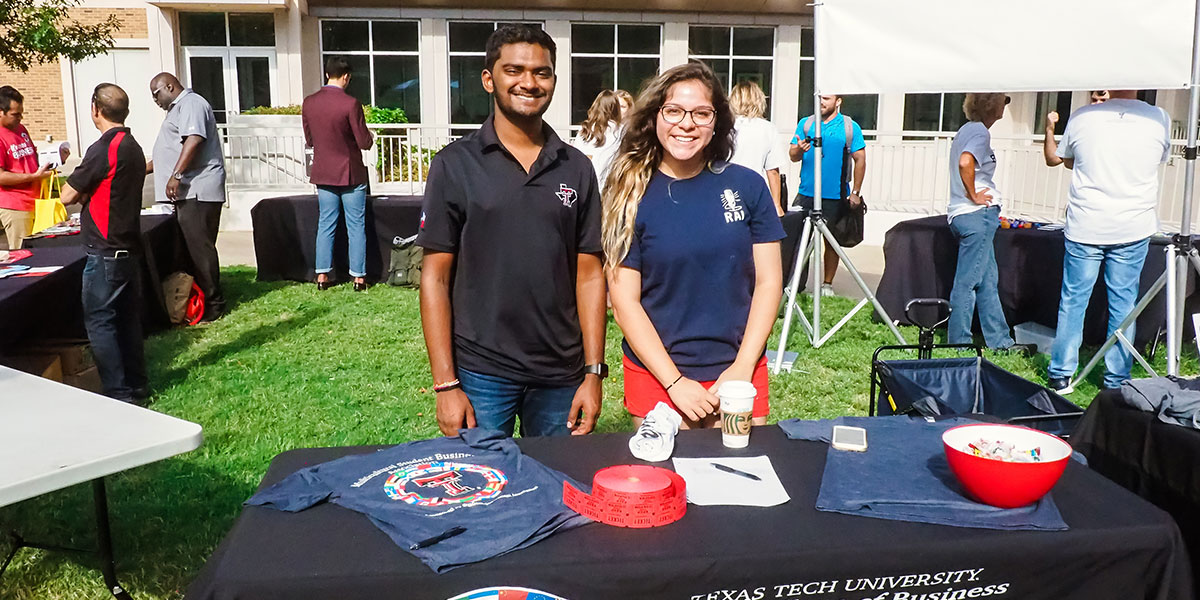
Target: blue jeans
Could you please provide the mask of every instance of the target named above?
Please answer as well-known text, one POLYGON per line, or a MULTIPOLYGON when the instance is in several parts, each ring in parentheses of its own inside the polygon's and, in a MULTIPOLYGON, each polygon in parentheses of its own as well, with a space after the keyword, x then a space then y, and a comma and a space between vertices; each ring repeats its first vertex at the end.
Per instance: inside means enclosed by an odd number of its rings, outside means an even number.
POLYGON ((82 282, 82 300, 85 326, 105 396, 125 401, 147 398, 148 386, 143 348, 141 261, 136 255, 127 255, 117 258, 94 255, 87 255, 82 282))
POLYGON ((478 426, 502 431, 509 436, 513 435, 516 416, 520 416, 520 432, 523 437, 536 436, 568 435, 567 422, 570 410, 578 385, 562 387, 541 387, 523 384, 501 377, 473 372, 459 367, 457 373, 463 391, 471 402, 478 426))
POLYGON ((977 307, 980 322, 986 345, 994 349, 1008 348, 1013 343, 998 295, 998 274, 993 241, 999 225, 999 206, 992 206, 954 217, 950 223, 950 229, 959 242, 958 257, 953 287, 949 299, 952 311, 948 323, 948 342, 954 344, 971 343, 973 317, 977 307))
POLYGON ((319 206, 319 219, 317 229, 315 257, 315 272, 319 274, 332 272, 334 236, 340 212, 344 209, 346 217, 346 227, 348 236, 349 274, 353 277, 366 277, 366 240, 365 227, 366 183, 355 186, 316 186, 319 206))
MULTIPOLYGON (((1110 337, 1119 325, 1128 315, 1137 301, 1141 270, 1148 250, 1149 238, 1132 243, 1119 245, 1087 245, 1066 240, 1061 295, 1055 339, 1052 346, 1049 376, 1053 378, 1072 377, 1078 365, 1079 347, 1082 341, 1084 317, 1102 262, 1104 266, 1109 316, 1107 333, 1110 337)), ((1105 387, 1115 388, 1130 377, 1132 358, 1130 353, 1118 342, 1105 355, 1106 371, 1103 382, 1105 387)), ((1133 323, 1125 331, 1126 337, 1132 340, 1136 331, 1133 323)))

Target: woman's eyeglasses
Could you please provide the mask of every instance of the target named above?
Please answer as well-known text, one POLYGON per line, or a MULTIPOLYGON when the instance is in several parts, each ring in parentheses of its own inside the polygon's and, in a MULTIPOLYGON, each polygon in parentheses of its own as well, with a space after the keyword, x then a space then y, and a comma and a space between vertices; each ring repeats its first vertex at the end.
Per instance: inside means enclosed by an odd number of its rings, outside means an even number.
POLYGON ((686 110, 679 106, 667 104, 661 107, 660 112, 663 118, 667 123, 674 124, 678 124, 682 122, 686 116, 690 114, 694 124, 698 126, 706 126, 714 122, 716 114, 714 108, 704 107, 698 108, 691 110, 686 110))

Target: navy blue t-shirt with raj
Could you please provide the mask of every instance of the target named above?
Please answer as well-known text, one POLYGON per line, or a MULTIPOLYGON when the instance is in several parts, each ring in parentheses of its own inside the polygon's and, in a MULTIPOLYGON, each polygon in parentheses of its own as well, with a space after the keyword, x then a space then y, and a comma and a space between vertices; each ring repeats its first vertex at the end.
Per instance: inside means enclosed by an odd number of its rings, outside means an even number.
MULTIPOLYGON (((746 328, 755 281, 753 245, 781 240, 785 235, 769 191, 761 176, 744 167, 727 163, 719 173, 707 168, 695 177, 678 181, 658 171, 654 174, 639 205, 630 250, 622 265, 641 272, 641 303, 674 363, 683 375, 698 382, 716 380, 735 359, 746 328)), ((623 341, 624 356, 644 368, 627 341, 623 341)))
POLYGON ((249 499, 246 503, 294 513, 326 501, 363 514, 400 546, 438 572, 525 548, 556 532, 592 522, 562 504, 563 481, 579 487, 580 483, 522 454, 514 442, 496 430, 467 429, 457 437, 411 442, 369 454, 350 456, 300 470, 249 499), (411 551, 410 546, 458 527, 466 528, 464 532, 424 548, 411 551))

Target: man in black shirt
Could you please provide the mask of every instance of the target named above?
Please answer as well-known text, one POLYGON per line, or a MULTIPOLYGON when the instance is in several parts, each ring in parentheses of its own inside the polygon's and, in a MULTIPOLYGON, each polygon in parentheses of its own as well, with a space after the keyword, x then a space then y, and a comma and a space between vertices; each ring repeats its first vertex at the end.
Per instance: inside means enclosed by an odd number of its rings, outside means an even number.
POLYGON ((442 433, 455 436, 460 428, 480 426, 512 433, 519 414, 522 435, 586 434, 592 430, 601 408, 601 378, 608 374, 603 362, 606 313, 600 232, 600 201, 596 176, 587 157, 564 143, 542 119, 555 90, 554 41, 540 29, 522 26, 501 27, 489 38, 481 84, 493 96, 495 111, 479 130, 442 149, 431 162, 417 244, 425 248, 421 288, 422 322, 437 395, 437 418, 442 433))
POLYGON ((144 153, 124 123, 129 111, 128 95, 115 84, 103 83, 96 87, 91 99, 92 121, 102 135, 87 151, 81 163, 73 172, 62 189, 63 204, 82 202, 82 235, 88 256, 84 270, 82 295, 85 324, 105 396, 142 405, 149 394, 143 350, 140 219, 142 189, 146 173, 144 153))

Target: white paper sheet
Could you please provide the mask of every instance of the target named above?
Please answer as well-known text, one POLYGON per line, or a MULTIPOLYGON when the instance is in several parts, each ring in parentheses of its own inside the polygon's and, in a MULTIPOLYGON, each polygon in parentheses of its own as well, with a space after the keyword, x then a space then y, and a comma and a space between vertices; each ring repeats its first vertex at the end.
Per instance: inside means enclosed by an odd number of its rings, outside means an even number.
POLYGON ((748 457, 672 458, 675 470, 686 481, 688 502, 697 505, 728 505, 768 507, 785 503, 790 499, 767 456, 748 457), (758 476, 762 481, 756 481, 740 475, 719 470, 712 463, 719 464, 758 476))

